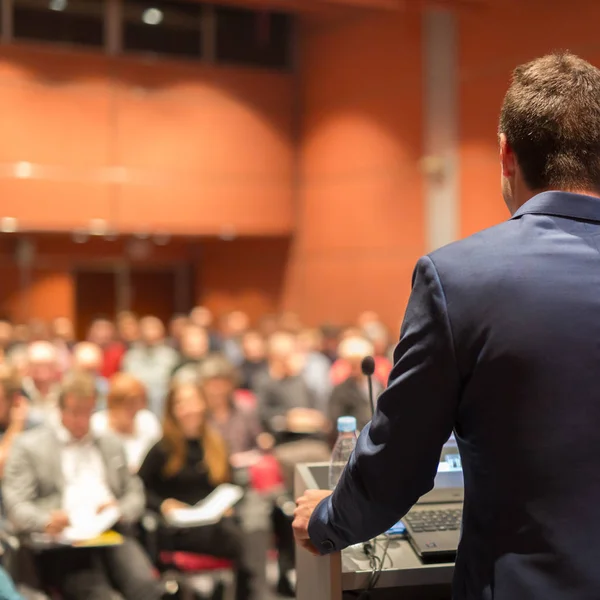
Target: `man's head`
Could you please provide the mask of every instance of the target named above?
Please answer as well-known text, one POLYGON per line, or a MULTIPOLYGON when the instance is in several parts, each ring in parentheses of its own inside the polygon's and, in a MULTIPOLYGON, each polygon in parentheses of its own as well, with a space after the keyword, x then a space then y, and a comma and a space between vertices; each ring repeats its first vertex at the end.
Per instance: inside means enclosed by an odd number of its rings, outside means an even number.
POLYGON ((72 320, 66 317, 58 317, 53 320, 51 325, 53 338, 67 342, 72 342, 75 338, 75 334, 73 322, 72 320))
POLYGON ((207 307, 203 306, 196 306, 190 313, 190 319, 194 324, 198 326, 206 329, 210 328, 213 322, 213 315, 211 311, 207 307))
POLYGON ((56 348, 51 343, 44 341, 37 341, 31 343, 28 348, 27 358, 29 375, 36 384, 48 384, 57 380, 58 376, 58 360, 56 348))
POLYGON ((89 431, 90 421, 96 405, 96 390, 94 378, 88 374, 84 373, 74 373, 66 378, 62 386, 59 402, 62 422, 63 425, 75 439, 82 439, 89 431))
POLYGON ((112 322, 104 318, 98 318, 93 321, 89 329, 87 337, 88 341, 99 346, 99 347, 104 348, 114 341, 116 334, 115 326, 112 322))
POLYGON ((183 330, 181 338, 181 353, 187 358, 194 360, 198 360, 203 358, 208 354, 209 348, 209 336, 205 329, 202 328, 193 324, 187 324, 183 330))
POLYGON ((600 70, 575 55, 568 53, 556 53, 538 59, 516 68, 502 107, 499 128, 503 196, 512 214, 536 193, 551 190, 568 191, 600 196, 600 70))
POLYGON ((146 316, 141 319, 139 324, 140 326, 140 338, 143 343, 148 346, 155 346, 164 342, 165 334, 165 328, 161 320, 154 316, 146 316))
POLYGON ((360 378, 362 375, 361 365, 363 358, 374 355, 374 346, 369 340, 361 336, 349 336, 342 340, 338 349, 338 356, 349 364, 350 368, 350 376, 354 378, 360 378))
POLYGON ((87 372, 96 376, 100 371, 103 363, 103 355, 99 346, 90 342, 81 342, 75 346, 73 354, 73 367, 75 370, 87 372))

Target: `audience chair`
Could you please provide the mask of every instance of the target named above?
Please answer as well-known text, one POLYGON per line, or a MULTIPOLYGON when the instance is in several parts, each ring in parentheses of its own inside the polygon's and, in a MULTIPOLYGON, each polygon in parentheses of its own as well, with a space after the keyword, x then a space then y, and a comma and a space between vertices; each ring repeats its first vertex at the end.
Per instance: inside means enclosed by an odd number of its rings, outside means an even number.
POLYGON ((205 575, 210 575, 216 585, 222 584, 224 591, 223 600, 235 600, 235 568, 233 562, 202 554, 173 551, 161 551, 158 546, 157 532, 162 518, 154 512, 147 512, 142 519, 141 524, 144 535, 144 544, 150 556, 154 561, 157 568, 162 574, 166 589, 177 587, 182 600, 192 600, 196 598, 192 583, 194 576, 205 575))

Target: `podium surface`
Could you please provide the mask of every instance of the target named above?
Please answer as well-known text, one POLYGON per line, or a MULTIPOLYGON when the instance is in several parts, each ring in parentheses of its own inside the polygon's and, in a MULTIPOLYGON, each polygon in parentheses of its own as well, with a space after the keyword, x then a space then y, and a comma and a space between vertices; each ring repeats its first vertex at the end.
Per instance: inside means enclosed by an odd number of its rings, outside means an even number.
MULTIPOLYGON (((370 564, 360 545, 329 556, 316 557, 298 548, 296 555, 297 587, 297 600, 342 600, 345 592, 364 589, 368 584, 371 574, 370 564)), ((378 592, 372 598, 433 598, 440 600, 451 597, 450 589, 454 568, 454 563, 424 564, 406 539, 390 540, 386 561, 377 585, 378 592), (385 590, 392 592, 395 588, 396 594, 386 595, 385 590)), ((327 489, 329 464, 305 464, 297 466, 295 476, 295 493, 297 497, 309 489, 327 489)), ((382 554, 382 544, 378 544, 378 555, 382 554)))

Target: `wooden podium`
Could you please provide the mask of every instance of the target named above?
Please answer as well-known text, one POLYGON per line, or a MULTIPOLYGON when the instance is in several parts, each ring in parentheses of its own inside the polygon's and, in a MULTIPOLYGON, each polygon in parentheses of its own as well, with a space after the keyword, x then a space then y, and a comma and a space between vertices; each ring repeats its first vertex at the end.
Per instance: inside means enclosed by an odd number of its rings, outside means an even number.
MULTIPOLYGON (((408 541, 401 539, 390 542, 386 563, 373 598, 390 598, 405 600, 424 599, 451 600, 451 583, 455 564, 448 563, 438 564, 423 564, 408 541)), ((296 556, 297 590, 297 600, 342 600, 344 593, 364 589, 368 584, 371 572, 368 560, 360 547, 354 547, 326 557, 316 557, 298 548, 296 556)), ((295 476, 295 496, 300 496, 306 489, 327 489, 329 464, 305 464, 297 466, 295 476)))

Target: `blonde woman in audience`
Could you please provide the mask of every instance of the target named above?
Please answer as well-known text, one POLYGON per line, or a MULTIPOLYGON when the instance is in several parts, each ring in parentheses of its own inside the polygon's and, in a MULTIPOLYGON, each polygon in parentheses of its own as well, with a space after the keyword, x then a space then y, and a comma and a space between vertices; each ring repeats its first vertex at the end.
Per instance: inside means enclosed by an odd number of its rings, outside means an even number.
MULTIPOLYGON (((171 511, 193 505, 203 500, 219 485, 230 481, 229 453, 225 441, 208 421, 206 404, 198 386, 191 383, 174 384, 167 396, 163 426, 163 438, 149 451, 138 473, 145 485, 148 508, 167 517, 171 511)), ((225 517, 218 524, 180 529, 163 526, 159 531, 159 546, 161 550, 178 551, 209 555, 229 559, 236 563, 237 577, 236 600, 248 600, 252 598, 251 584, 252 576, 245 560, 244 535, 240 527, 234 519, 225 517)))
POLYGON ((110 432, 120 438, 124 445, 128 464, 131 472, 137 472, 149 450, 162 436, 162 427, 157 417, 151 412, 145 408, 145 388, 136 378, 129 374, 123 373, 118 373, 111 378, 107 400, 107 409, 96 413, 92 416, 91 423, 92 430, 97 436, 110 432))

